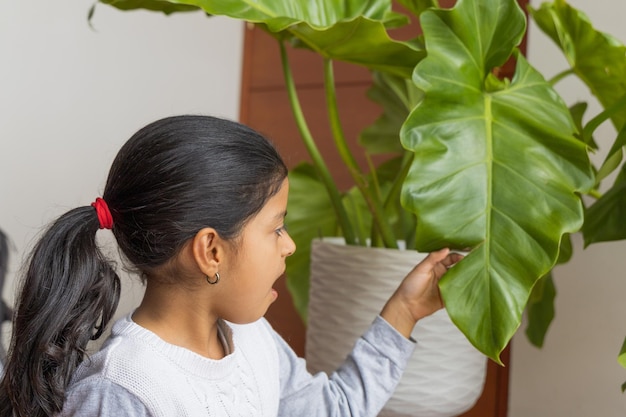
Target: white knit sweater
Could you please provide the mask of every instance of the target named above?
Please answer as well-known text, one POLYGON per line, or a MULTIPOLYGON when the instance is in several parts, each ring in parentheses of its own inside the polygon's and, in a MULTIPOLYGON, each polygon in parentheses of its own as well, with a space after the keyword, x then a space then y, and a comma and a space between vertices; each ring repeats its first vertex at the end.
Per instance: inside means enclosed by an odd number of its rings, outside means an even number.
POLYGON ((228 355, 220 360, 211 360, 183 348, 166 343, 155 334, 134 323, 129 315, 115 323, 111 336, 100 351, 81 364, 73 378, 61 416, 148 416, 152 417, 197 416, 350 416, 375 416, 392 393, 414 348, 414 344, 400 335, 380 317, 375 320, 373 326, 357 343, 354 351, 337 373, 329 377, 324 374, 310 375, 305 368, 305 364, 274 331, 265 319, 246 325, 220 323, 221 334, 228 355))

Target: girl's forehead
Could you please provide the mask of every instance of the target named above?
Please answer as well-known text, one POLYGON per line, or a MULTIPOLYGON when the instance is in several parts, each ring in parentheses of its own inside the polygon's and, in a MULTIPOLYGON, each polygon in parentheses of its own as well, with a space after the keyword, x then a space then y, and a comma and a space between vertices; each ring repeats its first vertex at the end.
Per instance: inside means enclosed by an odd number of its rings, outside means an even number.
POLYGON ((287 213, 288 187, 287 179, 285 179, 277 193, 268 199, 262 208, 252 220, 253 221, 258 218, 262 218, 262 221, 273 222, 283 221, 287 213))

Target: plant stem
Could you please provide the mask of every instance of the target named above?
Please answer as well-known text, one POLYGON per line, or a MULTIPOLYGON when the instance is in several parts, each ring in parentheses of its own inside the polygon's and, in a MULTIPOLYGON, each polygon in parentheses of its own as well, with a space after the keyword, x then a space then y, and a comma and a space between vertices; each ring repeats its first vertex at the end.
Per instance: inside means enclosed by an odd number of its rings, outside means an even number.
POLYGON ((596 200, 601 198, 602 197, 602 193, 598 190, 596 189, 592 189, 586 194, 588 195, 596 199, 596 200))
POLYGON ((337 101, 332 60, 324 58, 324 77, 327 106, 331 131, 338 151, 344 163, 347 167, 357 187, 363 196, 369 209, 372 214, 374 224, 380 233, 385 246, 391 248, 397 248, 397 242, 389 224, 385 219, 382 204, 379 198, 371 193, 366 180, 349 148, 344 134, 339 115, 337 101))
POLYGON ((279 42, 283 72, 287 90, 293 114, 303 142, 322 181, 326 189, 332 205, 334 209, 346 243, 352 245, 356 244, 356 238, 351 223, 344 206, 341 200, 341 196, 321 154, 318 149, 308 126, 301 107, 292 73, 289 63, 286 50, 283 42, 279 42))
POLYGON ((597 128, 605 121, 611 117, 616 113, 622 110, 626 104, 626 94, 617 100, 608 108, 603 111, 594 117, 584 126, 582 134, 585 143, 589 143, 591 137, 597 128))
POLYGON ((413 214, 410 213, 402 208, 401 197, 402 186, 410 170, 415 154, 411 152, 406 151, 402 157, 401 166, 392 184, 393 185, 384 202, 384 206, 387 211, 392 205, 398 205, 399 215, 399 221, 404 231, 409 230, 412 232, 404 234, 404 238, 407 249, 415 249, 416 241, 416 230, 414 221, 412 219, 413 214))
POLYGON ((386 200, 384 204, 385 207, 388 207, 400 198, 401 188, 404 181, 411 167, 415 154, 412 152, 405 152, 402 159, 401 168, 395 180, 386 200))
POLYGON ((553 77, 549 80, 548 81, 549 84, 553 86, 557 83, 562 79, 572 74, 576 74, 573 68, 570 68, 559 73, 553 77))
MULTIPOLYGON (((369 171, 371 174, 371 185, 370 187, 376 195, 376 198, 381 199, 382 197, 379 181, 375 165, 372 160, 369 154, 366 154, 366 159, 369 171)), ((384 247, 384 243, 382 240, 381 236, 376 227, 370 227, 370 247, 384 247)))

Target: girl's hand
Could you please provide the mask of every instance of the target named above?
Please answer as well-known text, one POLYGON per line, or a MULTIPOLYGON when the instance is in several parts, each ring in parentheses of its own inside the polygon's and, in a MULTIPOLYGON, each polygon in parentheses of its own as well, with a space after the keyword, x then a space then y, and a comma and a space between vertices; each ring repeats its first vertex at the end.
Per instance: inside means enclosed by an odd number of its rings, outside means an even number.
POLYGON ((439 291, 438 280, 446 273, 447 269, 461 260, 463 256, 457 253, 452 253, 446 248, 429 254, 426 258, 422 261, 407 275, 398 288, 388 301, 382 311, 381 316, 402 334, 408 338, 418 320, 435 312, 443 307, 443 302, 439 291))

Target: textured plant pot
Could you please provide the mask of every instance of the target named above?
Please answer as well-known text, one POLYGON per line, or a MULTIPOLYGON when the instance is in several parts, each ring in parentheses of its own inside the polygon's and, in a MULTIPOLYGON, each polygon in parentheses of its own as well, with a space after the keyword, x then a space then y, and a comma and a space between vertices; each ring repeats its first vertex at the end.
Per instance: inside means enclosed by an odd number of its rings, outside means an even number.
MULTIPOLYGON (((351 350, 355 341, 367 328, 404 277, 425 255, 414 251, 346 246, 336 239, 315 240, 312 245, 310 294, 306 343, 306 353, 307 365, 312 372, 323 371, 329 373, 335 370, 351 350)), ((473 347, 451 321, 444 309, 419 321, 412 334, 413 338, 418 341, 416 350, 394 394, 379 416, 444 417, 457 416, 473 406, 482 393, 486 374, 486 357, 473 347)))

